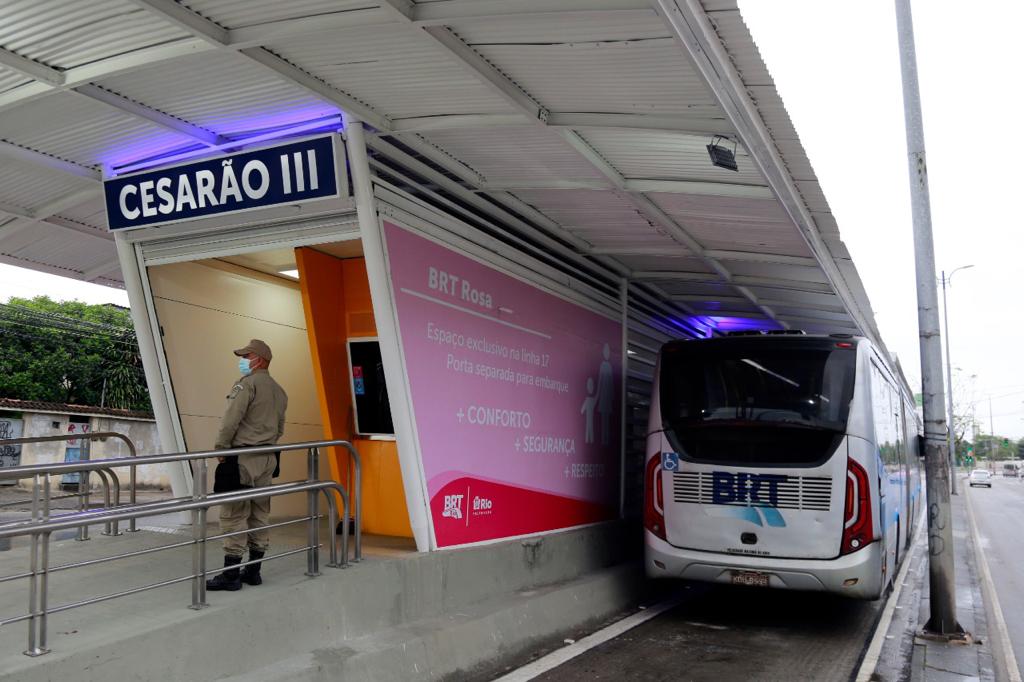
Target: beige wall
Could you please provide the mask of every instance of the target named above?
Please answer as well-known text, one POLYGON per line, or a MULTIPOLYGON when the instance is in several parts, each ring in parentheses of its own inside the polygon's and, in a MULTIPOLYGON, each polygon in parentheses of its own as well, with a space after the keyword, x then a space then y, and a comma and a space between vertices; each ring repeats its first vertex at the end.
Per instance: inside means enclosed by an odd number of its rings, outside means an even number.
MULTIPOLYGON (((299 284, 218 261, 166 265, 149 268, 149 276, 174 392, 188 451, 212 450, 228 392, 238 377, 237 358, 230 352, 254 337, 267 341, 275 355, 269 371, 290 397, 282 443, 321 439, 323 434, 299 284)), ((282 481, 304 479, 306 471, 305 453, 296 452, 282 456, 282 481)), ((273 499, 272 510, 275 516, 299 516, 305 511, 305 497, 292 496, 273 499)), ((326 462, 321 468, 326 476, 326 462)))
MULTIPOLYGON (((155 422, 151 421, 101 416, 89 416, 89 432, 109 431, 126 435, 135 445, 137 455, 152 455, 161 451, 155 422)), ((36 413, 24 412, 24 438, 67 435, 71 415, 66 414, 36 413)), ((23 445, 21 453, 21 465, 63 463, 67 442, 43 442, 23 445)), ((137 468, 137 481, 139 486, 170 489, 169 477, 164 465, 145 465, 137 468)), ((114 438, 101 441, 91 441, 90 459, 128 457, 130 453, 123 441, 114 438)), ((129 468, 117 468, 116 472, 125 491, 130 479, 129 468)), ((90 480, 93 488, 98 489, 100 485, 98 477, 93 476, 90 480)), ((32 486, 32 479, 22 479, 19 483, 24 487, 32 486)))

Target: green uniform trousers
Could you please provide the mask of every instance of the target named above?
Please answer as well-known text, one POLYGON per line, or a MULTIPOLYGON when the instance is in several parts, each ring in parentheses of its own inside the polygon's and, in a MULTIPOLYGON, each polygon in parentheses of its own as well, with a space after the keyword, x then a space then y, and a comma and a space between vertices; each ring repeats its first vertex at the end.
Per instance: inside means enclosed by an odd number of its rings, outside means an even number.
MULTIPOLYGON (((269 522, 271 497, 264 497, 220 505, 220 526, 222 534, 249 529, 249 533, 240 533, 223 539, 225 556, 242 557, 247 547, 265 552, 269 545, 269 532, 265 528, 269 522)), ((242 455, 238 456, 240 480, 242 485, 257 488, 270 485, 277 460, 273 454, 264 455, 242 455)))

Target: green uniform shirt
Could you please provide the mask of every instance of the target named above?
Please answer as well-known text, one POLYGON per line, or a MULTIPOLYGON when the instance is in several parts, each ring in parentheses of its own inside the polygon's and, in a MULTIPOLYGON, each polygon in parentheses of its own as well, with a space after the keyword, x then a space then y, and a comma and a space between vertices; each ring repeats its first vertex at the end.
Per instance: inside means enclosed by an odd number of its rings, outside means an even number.
POLYGON ((227 399, 227 406, 215 444, 215 449, 226 449, 234 447, 276 444, 283 434, 288 396, 278 383, 271 377, 266 369, 257 369, 247 376, 241 377, 232 387, 227 399))

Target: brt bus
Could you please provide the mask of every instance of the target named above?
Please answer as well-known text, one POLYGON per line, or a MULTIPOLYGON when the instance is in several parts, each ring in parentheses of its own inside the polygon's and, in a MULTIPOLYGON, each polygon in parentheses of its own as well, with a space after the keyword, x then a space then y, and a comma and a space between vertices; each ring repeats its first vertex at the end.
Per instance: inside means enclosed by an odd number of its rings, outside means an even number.
POLYGON ((646 570, 649 576, 789 589, 826 591, 863 599, 878 599, 890 584, 914 530, 922 501, 918 438, 921 427, 907 382, 868 339, 844 335, 808 336, 787 332, 732 335, 722 338, 669 342, 660 351, 654 384, 647 441, 644 512, 646 570))

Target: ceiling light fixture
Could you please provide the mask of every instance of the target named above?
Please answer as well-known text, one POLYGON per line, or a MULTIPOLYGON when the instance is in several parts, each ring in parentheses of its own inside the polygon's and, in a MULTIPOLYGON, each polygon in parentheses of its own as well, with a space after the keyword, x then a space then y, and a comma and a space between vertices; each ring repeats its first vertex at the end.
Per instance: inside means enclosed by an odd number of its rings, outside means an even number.
POLYGON ((714 166, 737 172, 738 172, 738 167, 736 159, 736 153, 737 145, 736 141, 724 136, 715 136, 710 144, 706 146, 711 161, 714 166), (732 150, 718 144, 721 141, 732 142, 733 146, 732 150))
POLYGON ((291 269, 287 270, 283 270, 279 271, 279 274, 297 280, 299 279, 299 271, 296 269, 291 269))

